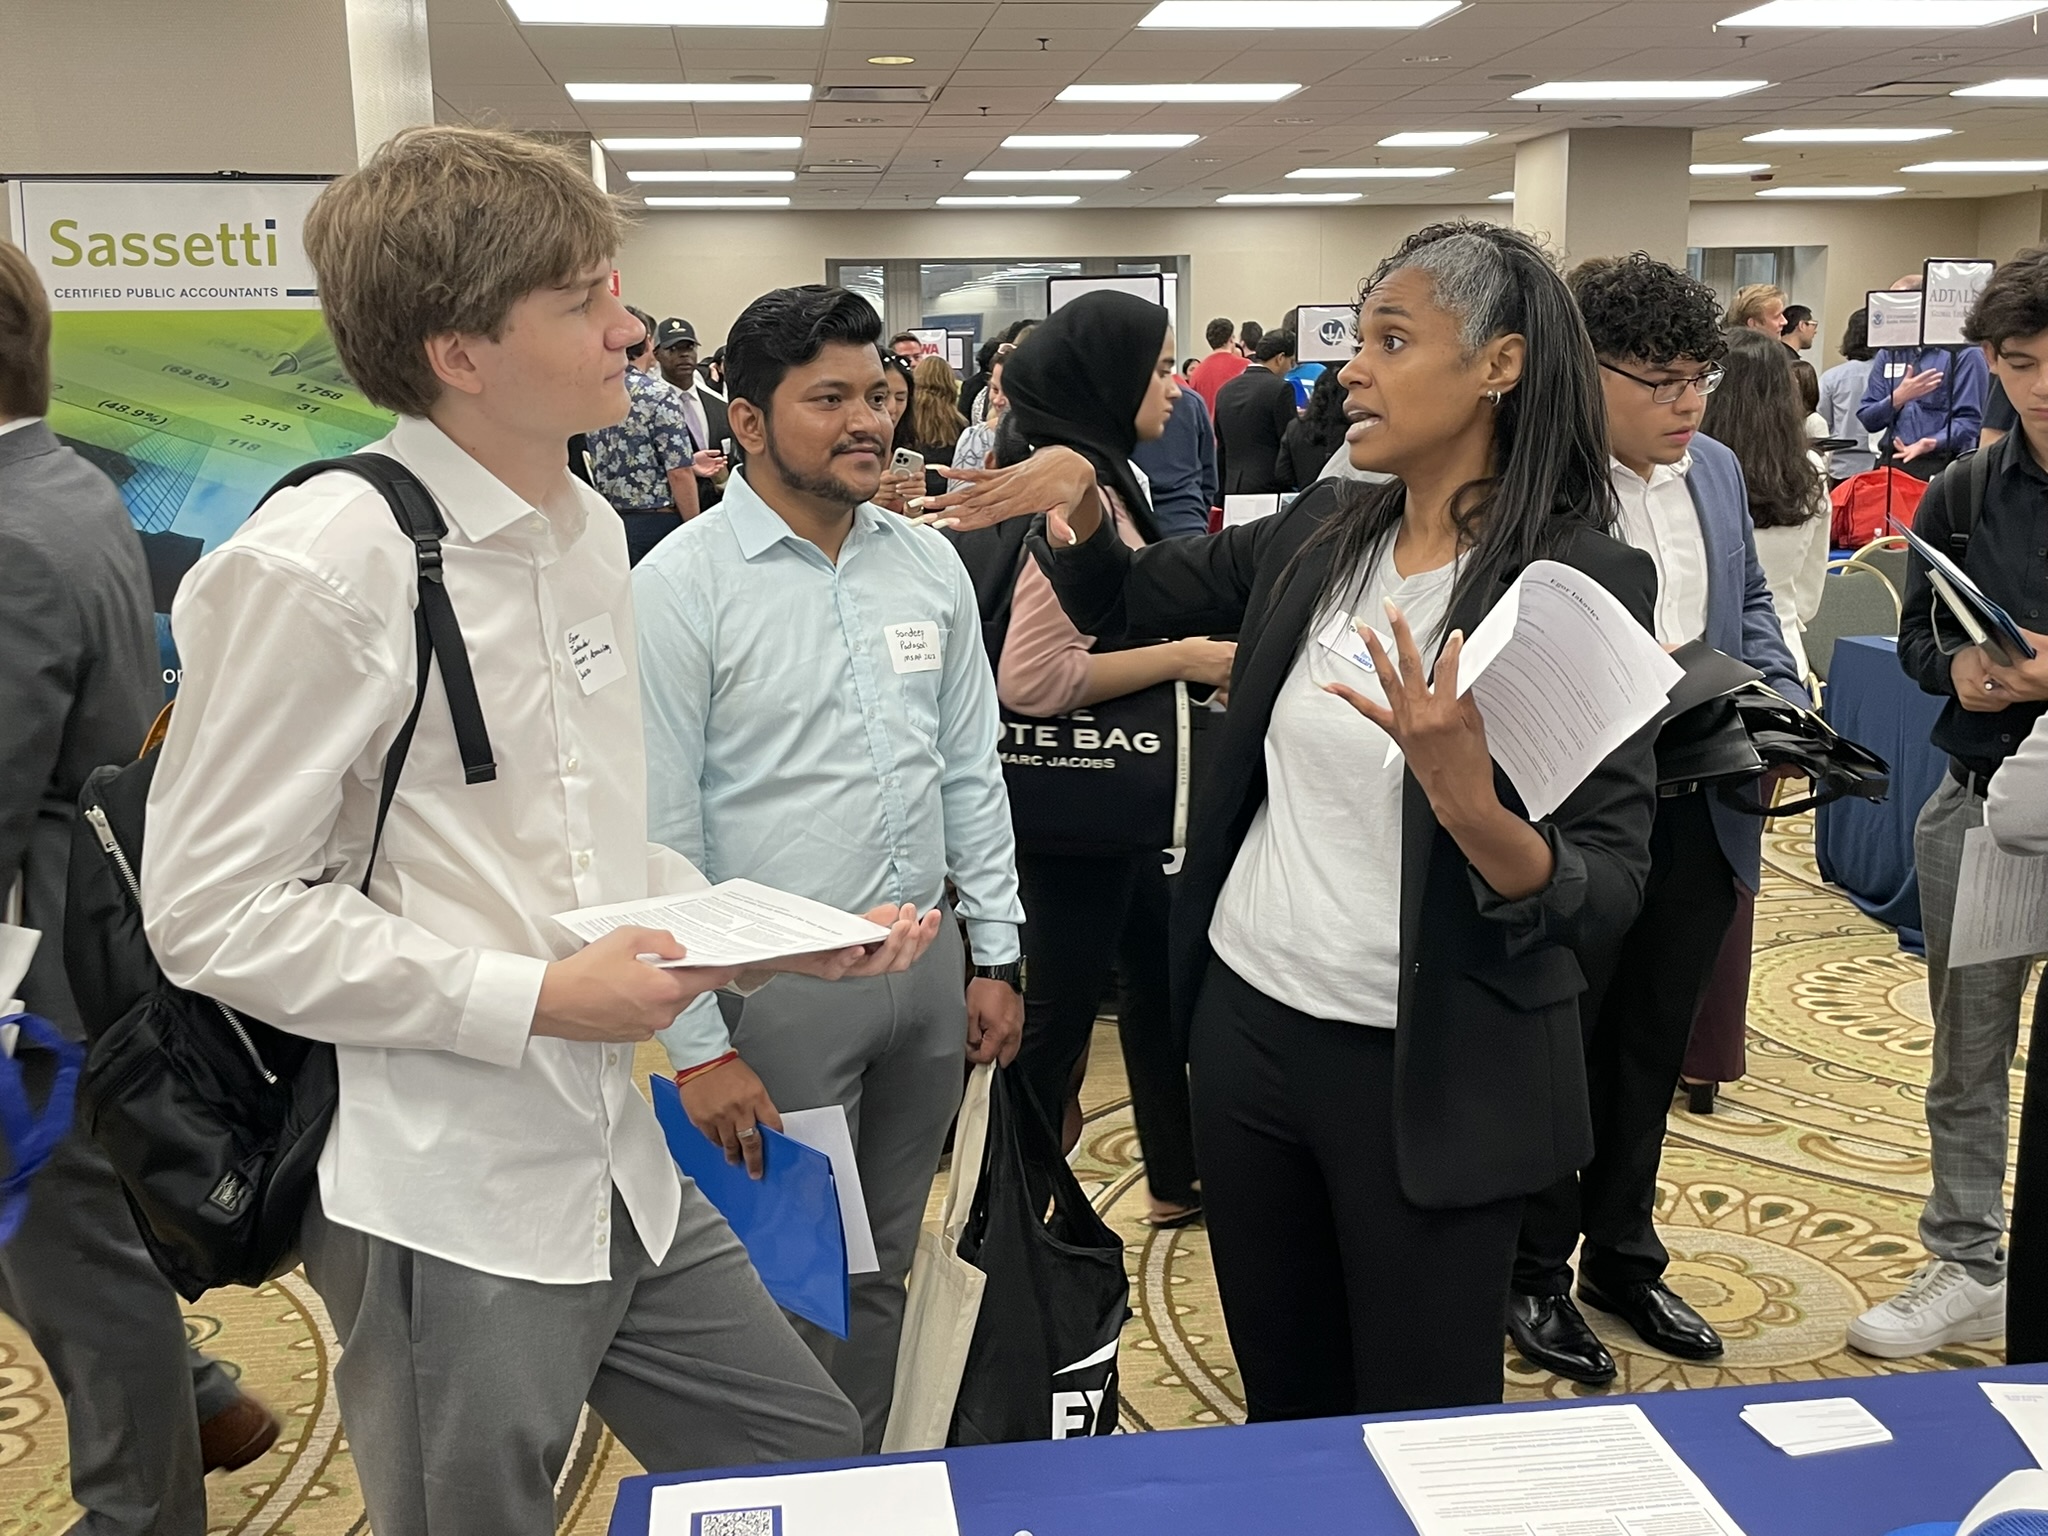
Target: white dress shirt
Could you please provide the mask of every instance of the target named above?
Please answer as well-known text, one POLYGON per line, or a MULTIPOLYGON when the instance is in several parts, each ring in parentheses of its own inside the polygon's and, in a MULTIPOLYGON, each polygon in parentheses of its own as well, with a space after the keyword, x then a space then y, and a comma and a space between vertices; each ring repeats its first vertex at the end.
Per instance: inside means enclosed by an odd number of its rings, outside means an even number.
POLYGON ((1692 464, 1689 455, 1671 465, 1654 465, 1647 481, 1617 460, 1610 460, 1612 484, 1620 503, 1619 535, 1632 546, 1651 555, 1658 579, 1654 633, 1659 644, 1676 646, 1702 637, 1706 626, 1709 591, 1706 552, 1697 512, 1686 478, 1692 464))
POLYGON ((26 416, 0 422, 0 435, 32 426, 44 420, 43 416, 26 416))
POLYGON ((367 899, 360 891, 384 756, 415 696, 415 550, 368 483, 339 472, 279 494, 185 578, 172 617, 186 673, 149 802, 149 850, 142 877, 149 939, 170 979, 291 1032, 337 1045, 340 1104, 319 1164, 321 1200, 332 1221, 487 1273, 557 1284, 608 1279, 611 1196, 616 1185, 651 1259, 665 1257, 679 1216, 679 1178, 651 1112, 631 1080, 632 1049, 528 1035, 546 963, 579 947, 550 913, 700 887, 704 880, 682 856, 649 843, 638 664, 623 527, 603 501, 565 472, 543 507, 532 507, 425 420, 407 418, 376 448, 408 464, 432 491, 450 528, 444 547, 447 586, 465 638, 497 766, 496 782, 466 785, 437 669, 389 816, 367 899), (586 677, 569 661, 572 631, 590 655, 586 677))

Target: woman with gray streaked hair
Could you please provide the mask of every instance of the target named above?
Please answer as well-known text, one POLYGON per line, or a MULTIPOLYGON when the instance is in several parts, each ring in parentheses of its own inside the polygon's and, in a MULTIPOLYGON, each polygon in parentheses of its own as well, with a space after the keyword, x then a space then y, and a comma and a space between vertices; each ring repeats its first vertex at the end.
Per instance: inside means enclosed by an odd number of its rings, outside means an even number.
POLYGON ((1277 515, 1211 537, 1127 548, 1104 517, 1092 470, 1045 449, 1018 470, 952 475, 971 484, 945 500, 963 527, 1055 508, 1033 548, 1075 625, 1112 643, 1238 631, 1230 707, 1195 802, 1173 925, 1174 1007, 1191 1011, 1194 1118, 1216 1274, 1251 1417, 1262 1420, 1472 1404, 1500 1399, 1503 1321, 1523 1197, 1582 1166, 1591 1150, 1579 1001, 1636 913, 1646 872, 1656 776, 1647 732, 1615 751, 1556 812, 1534 821, 1489 758, 1484 720, 1455 686, 1461 642, 1529 561, 1562 560, 1598 579, 1647 627, 1655 590, 1651 560, 1608 535, 1615 518, 1596 361, 1576 307, 1541 249, 1518 231, 1459 221, 1420 230, 1384 263, 1362 290, 1359 353, 1343 371, 1352 465, 1397 477, 1385 484, 1323 483, 1277 515))

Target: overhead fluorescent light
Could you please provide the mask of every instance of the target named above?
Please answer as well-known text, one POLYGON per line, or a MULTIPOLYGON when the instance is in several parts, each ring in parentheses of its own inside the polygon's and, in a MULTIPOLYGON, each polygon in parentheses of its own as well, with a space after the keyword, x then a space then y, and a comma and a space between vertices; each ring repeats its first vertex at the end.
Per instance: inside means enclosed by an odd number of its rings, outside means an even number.
POLYGON ((784 208, 792 204, 789 196, 650 196, 644 199, 645 205, 651 208, 750 209, 784 208))
POLYGON ((1236 30, 1321 29, 1412 29, 1422 27, 1461 8, 1465 0, 1162 0, 1137 25, 1142 28, 1236 30))
POLYGON ((1902 172, 1929 174, 2019 174, 2048 172, 2048 159, 2004 159, 2000 160, 1966 160, 1932 161, 1902 167, 1902 172))
POLYGON ((1456 167, 1304 167, 1288 173, 1286 179, 1294 180, 1335 179, 1429 179, 1454 174, 1456 167))
POLYGON ((952 195, 938 197, 937 204, 942 207, 1044 207, 1073 205, 1080 201, 1078 195, 952 195))
POLYGON ((524 25, 577 25, 707 27, 823 27, 827 22, 828 0, 748 0, 743 21, 736 20, 730 0, 509 0, 515 19, 524 25))
POLYGON ((1129 177, 1132 173, 1129 169, 1077 169, 1044 170, 978 170, 967 172, 964 179, 968 181, 989 182, 1115 182, 1129 177))
POLYGON ((569 83, 565 87, 571 99, 580 102, 740 103, 786 102, 809 102, 812 90, 810 84, 756 84, 721 82, 700 83, 674 82, 640 83, 618 82, 614 83, 569 83))
POLYGON ((1134 149, 1167 149, 1184 148, 1197 142, 1201 136, 1194 134, 1160 134, 1109 133, 1103 134, 1045 135, 1010 135, 1003 140, 1001 147, 1008 149, 1070 151, 1101 149, 1113 150, 1134 149))
POLYGON ((1754 195, 1760 198, 1800 199, 1843 198, 1880 198, 1906 192, 1905 186, 1890 185, 1886 186, 1853 186, 1777 187, 1760 190, 1754 195))
POLYGON ((1546 82, 1515 93, 1513 99, 1531 101, 1630 101, 1726 99, 1766 88, 1771 82, 1761 80, 1630 80, 1546 82))
POLYGON ((800 136, 700 136, 696 137, 632 137, 602 138, 599 142, 604 149, 613 153, 717 151, 793 151, 802 149, 803 141, 800 136))
POLYGON ((1490 195, 1487 200, 1490 202, 1503 203, 1516 201, 1516 193, 1512 190, 1507 190, 1490 195))
POLYGON ((1298 193, 1230 194, 1217 198, 1216 203, 1223 205, 1337 204, 1358 201, 1363 194, 1356 192, 1335 192, 1331 193, 1298 193))
POLYGON ((1951 93, 1954 97, 2025 98, 2048 98, 2048 78, 2007 78, 1959 89, 1951 93))
POLYGON ((1689 174, 1704 177, 1750 175, 1773 170, 1771 163, 1757 162, 1738 162, 1734 163, 1695 163, 1689 166, 1689 174))
POLYGON ((630 170, 626 173, 629 180, 638 183, 762 183, 795 181, 796 173, 791 170, 761 170, 757 171, 735 170, 630 170))
POLYGON ((1743 142, 1754 143, 1808 144, 1829 144, 1913 142, 1949 135, 1954 131, 1947 128, 1925 128, 1874 126, 1845 126, 1814 128, 1785 128, 1746 136, 1743 142))
POLYGON ((1767 3, 1724 19, 1717 25, 1818 29, 1843 28, 1915 28, 1943 30, 1983 27, 2014 19, 2042 10, 2041 0, 1771 0, 1767 3))
POLYGON ((1379 147, 1402 148, 1439 148, 1462 147, 1488 139, 1493 135, 1486 131, 1445 130, 1400 132, 1377 141, 1379 147))
POLYGON ((1275 103, 1301 91, 1301 83, 1250 83, 1186 82, 1180 83, 1110 84, 1075 84, 1062 89, 1054 99, 1063 103, 1175 103, 1182 104, 1275 103))

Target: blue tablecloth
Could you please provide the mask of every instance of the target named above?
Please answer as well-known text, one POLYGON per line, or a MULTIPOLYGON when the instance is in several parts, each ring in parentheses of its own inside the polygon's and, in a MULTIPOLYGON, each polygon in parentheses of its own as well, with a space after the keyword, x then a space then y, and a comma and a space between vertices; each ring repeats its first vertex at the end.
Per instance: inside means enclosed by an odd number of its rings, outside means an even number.
POLYGON ((1878 753, 1891 767, 1891 794, 1882 804, 1846 798, 1816 812, 1816 855, 1822 877, 1841 887, 1862 911, 1899 931, 1902 948, 1923 953, 1912 835, 1915 818, 1946 770, 1947 760, 1928 741, 1942 701, 1921 691, 1901 670, 1892 638, 1871 636, 1839 639, 1834 649, 1824 701, 1825 714, 1838 733, 1878 753))
MULTIPOLYGON (((2048 1383, 2048 1365, 1986 1371, 1945 1371, 1592 1399, 1636 1402, 1749 1536, 1879 1536, 1917 1523, 1958 1520, 2004 1474, 2035 1465, 2021 1442, 1980 1391, 1981 1378, 2048 1383), (1856 1397, 1894 1433, 1890 1444, 1795 1459, 1772 1447, 1738 1418, 1741 1407, 1754 1402, 1837 1396, 1856 1397)), ((884 1459, 947 1461, 962 1536, 1272 1536, 1276 1533, 1345 1532, 1349 1536, 1412 1536, 1413 1529, 1364 1446, 1359 1417, 998 1446, 884 1459)), ((652 1487, 731 1473, 629 1478, 620 1485, 609 1536, 646 1536, 652 1487)), ((1536 1403, 1488 1411, 1543 1412, 1572 1405, 1536 1403)), ((781 1473, 861 1462, 754 1469, 781 1473)))

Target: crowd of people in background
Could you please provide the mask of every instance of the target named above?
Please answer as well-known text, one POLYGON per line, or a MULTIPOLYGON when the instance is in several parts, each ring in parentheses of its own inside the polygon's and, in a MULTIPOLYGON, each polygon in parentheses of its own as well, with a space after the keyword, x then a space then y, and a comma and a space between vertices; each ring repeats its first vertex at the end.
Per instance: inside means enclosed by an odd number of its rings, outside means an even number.
MULTIPOLYGON (((1720 1334, 1673 1289, 1653 1217, 1667 1111, 1682 1083, 1702 1112, 1742 1069, 1742 1017, 1763 824, 1696 785, 1659 784, 1652 725, 1619 746, 1550 815, 1533 819, 1489 757, 1479 705, 1456 682, 1463 642, 1525 565, 1553 559, 1597 582, 1669 651, 1707 644, 1804 707, 1834 484, 1881 462, 1929 476, 1987 443, 1973 532, 1949 472, 1920 519, 2024 623, 2048 604, 2034 530, 2048 505, 2048 249, 2001 266, 1959 347, 1872 351, 1860 312, 1825 376, 1809 367, 1816 317, 1769 284, 1733 296, 1639 252, 1558 267, 1528 234, 1473 220, 1419 229, 1363 280, 1352 359, 1302 367, 1295 325, 1211 320, 1191 362, 1158 304, 1097 291, 982 342, 967 378, 853 292, 779 288, 750 303, 707 359, 691 322, 623 305, 610 289, 619 212, 561 152, 505 134, 445 128, 403 133, 321 194, 306 235, 334 340, 358 387, 401 419, 381 444, 447 511, 444 569, 497 755, 495 785, 469 783, 443 714, 423 718, 404 779, 377 795, 386 748, 414 706, 413 548, 372 488, 341 472, 280 492, 186 580, 174 617, 186 673, 155 783, 140 903, 169 980, 339 1049, 340 1096, 303 1255, 344 1347, 336 1384, 377 1531, 553 1529, 553 1483, 585 1400, 650 1470, 826 1458, 879 1450, 891 1410, 907 1273, 967 1062, 1010 1066, 1061 1146, 1073 1148, 1092 1025, 1113 990, 1155 1228, 1204 1221, 1250 1417, 1264 1420, 1498 1401, 1503 1330, 1527 1359, 1583 1384, 1616 1375, 1580 1301, 1681 1360, 1718 1358, 1720 1334), (663 1045, 688 1119, 750 1171, 787 1109, 846 1109, 880 1267, 854 1279, 843 1340, 777 1310, 724 1221, 675 1169, 631 1076, 632 1045, 663 1045), (1176 857, 1102 833, 1098 805, 1026 802, 1008 779, 1011 730, 1157 707, 1209 721, 1176 857), (545 915, 745 877, 870 917, 886 941, 746 971, 646 965, 683 958, 669 933, 634 928, 572 951, 545 915), (1214 531, 1234 495, 1274 496, 1270 515, 1214 531), (481 273, 450 221, 521 263, 481 273)), ((2005 1094, 2028 962, 1946 970, 1962 837, 1988 818, 2048 846, 2013 773, 2048 781, 2048 658, 2004 665, 1937 637, 1925 569, 1913 568, 1901 663, 1945 704, 1934 738, 1953 763, 1916 836, 1936 1030, 1925 1270, 1848 1330, 1855 1348, 1895 1357, 2005 1328, 2005 1094)), ((102 1350, 68 1387, 184 1416, 145 1469, 100 1446, 107 1488, 187 1505, 223 1434, 267 1417, 185 1348, 167 1288, 120 1318, 86 1317, 22 1277, 79 1235, 53 1222, 0 1251, 0 1280, 46 1356, 153 1319, 146 1348, 102 1350)), ((0 486, 19 455, 54 474, 34 275, 0 260, 0 486)), ((68 576, 147 616, 147 593, 108 488, 68 576)), ((22 751, 4 810, 75 800, 79 764, 22 751)), ((141 729, 150 647, 142 629, 103 637, 133 696, 79 703, 141 729)), ((126 1218, 105 1167, 81 1156, 79 1207, 126 1218)), ((104 1262, 149 1289, 133 1243, 104 1262)))

